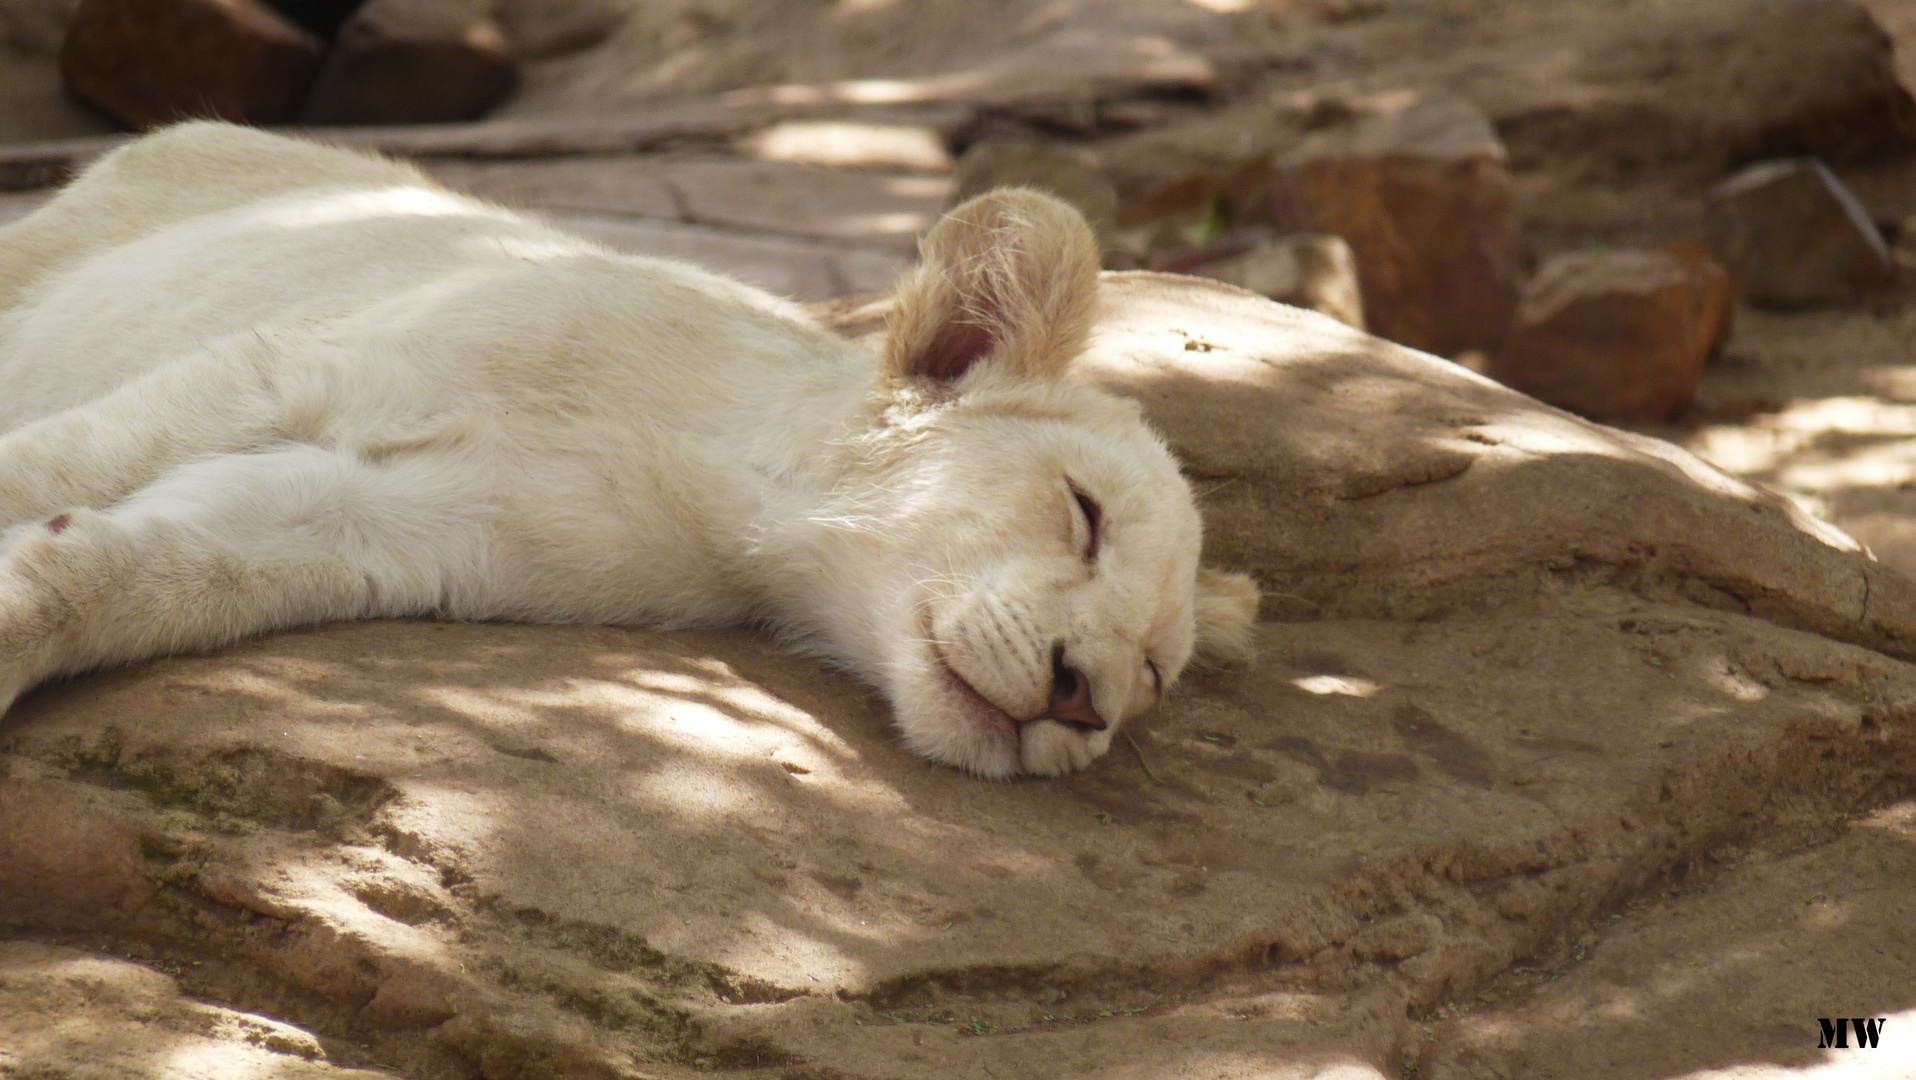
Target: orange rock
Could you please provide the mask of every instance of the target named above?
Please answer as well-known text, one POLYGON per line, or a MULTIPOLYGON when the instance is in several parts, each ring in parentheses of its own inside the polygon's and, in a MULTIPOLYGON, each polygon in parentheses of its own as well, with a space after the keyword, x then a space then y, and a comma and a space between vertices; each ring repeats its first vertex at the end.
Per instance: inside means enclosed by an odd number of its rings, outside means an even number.
POLYGON ((321 62, 322 42, 256 0, 79 0, 61 51, 59 64, 70 92, 133 128, 145 128, 189 117, 213 117, 259 125, 292 122, 321 62))
POLYGON ((1731 308, 1730 279, 1722 267, 1695 250, 1676 251, 1625 250, 1563 255, 1547 261, 1524 293, 1517 322, 1488 373, 1508 385, 1543 401, 1603 422, 1619 423, 1661 421, 1691 399, 1710 353, 1728 330, 1731 308))
POLYGON ((1355 254, 1365 316, 1372 332, 1405 345, 1442 355, 1496 347, 1503 339, 1518 304, 1521 257, 1510 207, 1509 182, 1502 145, 1481 113, 1460 98, 1394 95, 1355 105, 1351 120, 1326 126, 1280 157, 1274 218, 1281 230, 1328 233, 1343 237, 1355 254))

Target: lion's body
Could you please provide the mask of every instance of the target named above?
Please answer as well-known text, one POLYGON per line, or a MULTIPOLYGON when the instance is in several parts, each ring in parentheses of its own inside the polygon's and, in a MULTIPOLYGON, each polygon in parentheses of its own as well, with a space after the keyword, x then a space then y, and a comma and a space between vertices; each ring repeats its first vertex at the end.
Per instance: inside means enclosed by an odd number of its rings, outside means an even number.
MULTIPOLYGON (((1147 704, 1131 677, 1121 686, 1095 669, 1126 648, 1128 675, 1148 652, 1169 678, 1190 654, 1198 530, 1188 491, 1131 407, 1056 377, 1069 354, 1034 374, 1005 357, 1080 347, 1090 311, 1086 297, 985 297, 1001 326, 980 346, 953 352, 953 336, 971 342, 979 303, 958 271, 906 285, 885 363, 827 333, 786 302, 681 264, 624 256, 430 184, 408 166, 219 125, 172 128, 108 157, 40 212, 0 232, 0 708, 45 677, 318 621, 400 615, 673 625, 758 622, 779 627, 888 691, 908 741, 926 755, 990 775, 1082 767, 1111 734, 1041 718, 1054 698, 1053 641, 1089 676, 1097 716, 1115 721, 1147 704), (1086 589, 1043 545, 1070 544, 1068 471, 1099 494, 1130 543, 1103 556, 1109 587, 1082 611, 1063 596, 1086 589), (1041 660, 997 645, 1004 588, 1044 593, 1055 611, 1027 612, 1041 660)), ((1017 244, 1019 220, 989 228, 949 226, 954 244, 1017 244)), ((1068 236, 1041 238, 1068 279, 1087 274, 1068 236)), ((1058 288, 995 278, 971 290, 1058 288)))

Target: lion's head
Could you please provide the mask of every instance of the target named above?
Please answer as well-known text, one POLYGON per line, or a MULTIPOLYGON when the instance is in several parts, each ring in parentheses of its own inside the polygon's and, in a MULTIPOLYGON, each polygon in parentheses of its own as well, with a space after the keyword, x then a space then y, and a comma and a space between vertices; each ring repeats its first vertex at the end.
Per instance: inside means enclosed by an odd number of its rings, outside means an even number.
POLYGON ((1091 233, 1075 210, 1045 194, 1012 188, 989 193, 954 210, 923 240, 920 262, 899 283, 883 349, 871 429, 852 441, 862 483, 846 495, 847 517, 875 523, 863 540, 880 545, 865 594, 888 598, 860 612, 867 625, 839 629, 862 644, 858 665, 888 692, 906 743, 925 756, 984 776, 1057 775, 1081 768, 1108 749, 1121 724, 1160 701, 1196 655, 1244 655, 1258 598, 1249 578, 1199 569, 1201 522, 1190 490, 1162 441, 1146 426, 1136 403, 1070 380, 1066 372, 1086 344, 1096 312, 1099 259, 1091 233))

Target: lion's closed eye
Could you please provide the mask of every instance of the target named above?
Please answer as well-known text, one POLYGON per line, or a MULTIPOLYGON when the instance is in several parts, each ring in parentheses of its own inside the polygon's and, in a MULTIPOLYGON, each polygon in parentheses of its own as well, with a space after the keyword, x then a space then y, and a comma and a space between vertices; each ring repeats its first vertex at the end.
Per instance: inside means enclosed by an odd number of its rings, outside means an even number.
POLYGON ((1083 556, 1086 561, 1092 561, 1097 558, 1102 541, 1103 531, 1103 519, 1101 506, 1096 500, 1079 489, 1077 485, 1067 480, 1067 484, 1073 497, 1077 510, 1081 514, 1086 527, 1086 538, 1083 549, 1083 556))

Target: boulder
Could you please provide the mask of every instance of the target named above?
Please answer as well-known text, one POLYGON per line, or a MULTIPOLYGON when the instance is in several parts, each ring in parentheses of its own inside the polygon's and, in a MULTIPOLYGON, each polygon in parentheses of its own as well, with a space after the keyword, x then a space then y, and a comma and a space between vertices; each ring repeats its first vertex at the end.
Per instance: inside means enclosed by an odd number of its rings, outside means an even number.
POLYGON ((1272 218, 1279 229, 1328 233, 1342 237, 1354 251, 1367 320, 1375 334, 1409 346, 1446 356, 1499 346, 1517 308, 1521 263, 1502 145, 1481 112, 1459 98, 1405 93, 1363 100, 1340 120, 1328 123, 1279 155, 1272 218))
POLYGON ((1549 403, 1605 423, 1643 423, 1664 420, 1692 398, 1709 356, 1728 331, 1731 309, 1729 275, 1705 255, 1648 250, 1617 250, 1560 255, 1547 261, 1526 287, 1516 324, 1504 346, 1491 363, 1488 374, 1511 387, 1549 403))
POLYGON ((1364 329, 1361 291, 1354 256, 1348 244, 1340 237, 1318 234, 1272 235, 1267 229, 1244 230, 1203 247, 1168 254, 1152 261, 1152 269, 1190 274, 1236 286, 1277 301, 1323 313, 1359 330, 1364 329))
POLYGON ((1853 0, 1691 0, 1620 12, 1608 27, 1582 26, 1557 42, 1518 42, 1504 48, 1461 54, 1432 73, 1434 82, 1463 94, 1490 112, 1520 169, 1569 166, 1592 176, 1627 176, 1647 166, 1688 166, 1705 175, 1765 157, 1815 155, 1841 163, 1888 157, 1916 149, 1916 102, 1898 80, 1893 42, 1864 5, 1853 0))
POLYGON ((956 162, 956 184, 951 196, 951 206, 999 187, 1024 186, 1054 194, 1079 210, 1091 226, 1104 252, 1112 253, 1118 199, 1115 187, 1089 154, 1020 138, 990 138, 971 145, 956 162))
MULTIPOLYGON (((315 1035, 288 1024, 192 1000, 167 973, 131 960, 38 943, 0 942, 0 1067, 10 1075, 58 1077, 246 1077, 255 1080, 389 1080, 391 1073, 342 1066, 315 1035)), ((177 976, 182 965, 170 965, 177 976)))
POLYGON ((1894 277, 1894 265, 1885 241, 1862 205, 1819 160, 1805 159, 1761 163, 1745 169, 1710 191, 1705 228, 1711 248, 1729 269, 1739 292, 1754 303, 1785 308, 1853 303, 1894 277))
POLYGON ((81 0, 74 12, 60 55, 61 72, 71 92, 132 128, 144 128, 192 117, 210 117, 255 124, 284 124, 294 120, 319 67, 323 45, 317 37, 291 23, 258 0, 81 0))
POLYGON ((474 120, 506 98, 518 83, 518 66, 499 26, 465 0, 369 0, 344 22, 304 105, 302 121, 317 124, 411 124, 474 120))
MULTIPOLYGON (((1615 902, 1754 834, 1842 822, 1858 801, 1916 777, 1916 667, 1889 656, 1916 653, 1911 584, 1879 570, 1846 538, 1666 444, 1578 421, 1443 361, 1201 278, 1112 274, 1101 329, 1080 374, 1135 397, 1176 447, 1201 491, 1211 558, 1254 569, 1272 591, 1256 668, 1196 673, 1090 771, 1053 781, 988 784, 907 757, 875 692, 751 632, 366 621, 279 634, 204 656, 171 658, 41 688, 0 721, 0 931, 74 939, 153 959, 195 997, 304 1026, 344 1066, 348 1046, 405 1075, 685 1077, 751 1069, 848 1077, 1291 1080, 1399 1076, 1420 1016, 1613 910, 1615 902)), ((158 985, 141 991, 153 1017, 171 1008, 158 985)))

